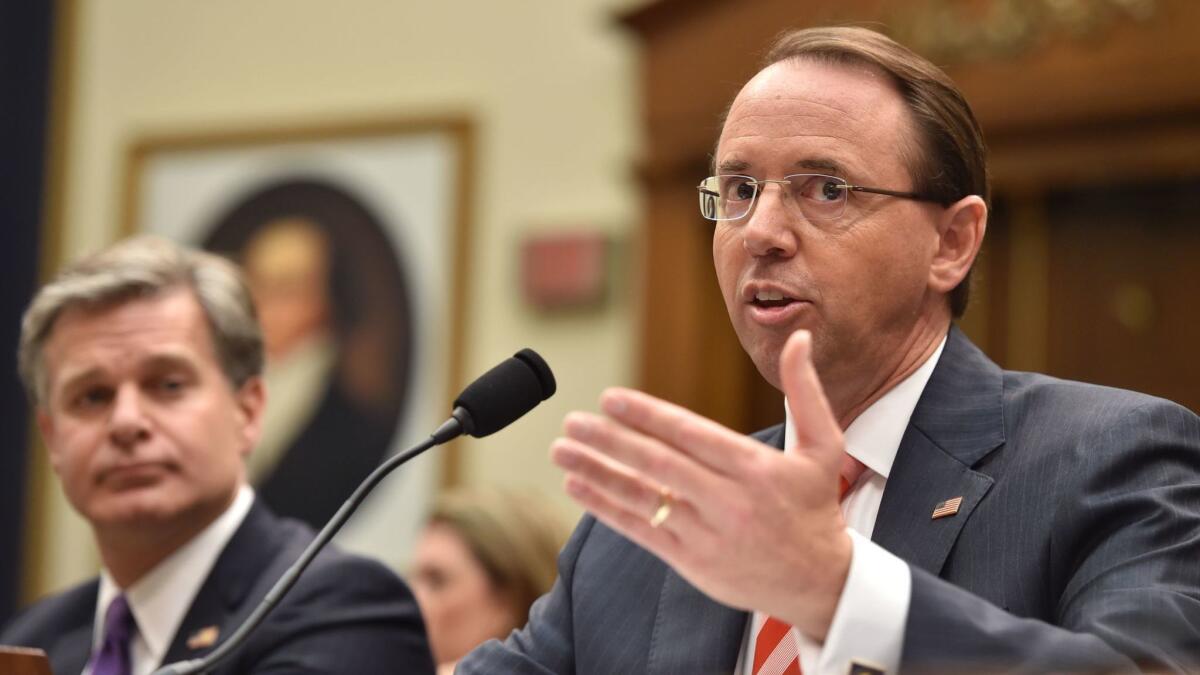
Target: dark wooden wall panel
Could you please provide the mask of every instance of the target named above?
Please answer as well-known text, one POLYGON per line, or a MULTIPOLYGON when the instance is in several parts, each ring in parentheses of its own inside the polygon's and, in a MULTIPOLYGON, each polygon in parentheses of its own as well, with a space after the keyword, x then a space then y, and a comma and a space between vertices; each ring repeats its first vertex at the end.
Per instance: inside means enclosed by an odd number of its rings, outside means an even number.
MULTIPOLYGON (((641 386, 739 429, 749 430, 782 416, 775 393, 760 379, 734 337, 713 280, 708 228, 696 212, 694 186, 706 172, 722 113, 743 82, 753 74, 772 38, 787 28, 836 23, 864 24, 889 32, 941 64, 961 86, 985 128, 998 207, 978 270, 976 301, 961 324, 995 359, 1017 367, 1087 374, 1062 359, 1063 345, 1081 339, 1080 327, 1055 314, 1062 301, 1050 288, 1073 262, 1062 255, 1064 244, 1081 235, 1075 227, 1057 227, 1051 195, 1137 180, 1186 181, 1200 176, 1200 17, 1200 4, 1191 0, 1147 0, 1136 5, 1150 11, 1140 17, 1107 0, 1079 4, 1085 15, 1025 21, 1020 33, 1005 32, 996 12, 1014 7, 1067 7, 1062 3, 991 0, 809 0, 659 0, 620 18, 642 43, 641 86, 646 143, 640 165, 646 208, 642 231, 645 310, 642 320, 641 386), (946 29, 947 15, 958 23, 946 29)), ((1158 241, 1130 252, 1153 262, 1169 244, 1158 241)), ((1200 285, 1200 272, 1189 267, 1178 274, 1181 285, 1200 285)), ((1190 319, 1188 310, 1169 308, 1173 323, 1190 319)))

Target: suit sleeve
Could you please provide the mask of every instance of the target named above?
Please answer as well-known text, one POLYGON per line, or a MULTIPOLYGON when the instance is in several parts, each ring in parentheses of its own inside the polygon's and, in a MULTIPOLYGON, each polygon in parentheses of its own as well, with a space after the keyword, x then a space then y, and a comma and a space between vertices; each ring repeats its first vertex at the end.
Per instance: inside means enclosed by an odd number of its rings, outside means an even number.
POLYGON ((495 673, 541 675, 575 672, 574 634, 572 603, 572 589, 575 566, 581 551, 595 523, 591 515, 584 517, 559 555, 558 564, 559 574, 551 591, 535 602, 530 611, 529 621, 525 627, 513 632, 506 641, 491 640, 483 644, 460 661, 455 671, 456 675, 490 675, 495 673))
POLYGON ((1050 543, 1053 568, 1046 570, 1047 586, 1054 591, 1052 621, 1042 621, 1014 616, 1003 609, 920 569, 912 570, 912 594, 902 654, 902 670, 917 672, 1136 672, 1142 668, 1156 672, 1195 672, 1200 659, 1200 419, 1181 407, 1156 400, 1130 412, 1119 423, 1080 437, 1069 464, 1043 487, 1062 494, 1054 519, 1050 543))
POLYGON ((408 587, 392 572, 376 562, 340 554, 320 567, 314 566, 279 607, 269 615, 260 630, 230 667, 232 672, 259 675, 331 675, 349 673, 360 675, 432 675, 435 671, 419 609, 408 587))

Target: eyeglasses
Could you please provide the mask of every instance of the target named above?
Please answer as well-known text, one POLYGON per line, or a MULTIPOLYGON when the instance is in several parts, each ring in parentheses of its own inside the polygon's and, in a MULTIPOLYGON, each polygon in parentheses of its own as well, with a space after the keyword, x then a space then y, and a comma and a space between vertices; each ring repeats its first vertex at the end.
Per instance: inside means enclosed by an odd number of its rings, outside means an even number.
POLYGON ((789 190, 792 198, 807 219, 815 221, 827 221, 839 218, 844 214, 850 192, 863 192, 921 201, 939 201, 924 194, 852 185, 842 178, 820 174, 793 174, 778 180, 761 180, 741 175, 720 175, 707 177, 698 186, 701 215, 706 219, 716 221, 736 220, 747 216, 753 207, 756 198, 766 184, 776 183, 789 190))

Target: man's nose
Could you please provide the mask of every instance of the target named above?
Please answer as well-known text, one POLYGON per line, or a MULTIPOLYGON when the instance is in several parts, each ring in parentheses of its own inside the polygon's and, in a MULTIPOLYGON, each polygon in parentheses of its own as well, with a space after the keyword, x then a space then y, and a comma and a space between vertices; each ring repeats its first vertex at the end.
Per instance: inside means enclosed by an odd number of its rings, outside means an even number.
POLYGON ((789 186, 771 182, 762 186, 752 210, 746 217, 746 222, 743 230, 744 246, 749 254, 758 257, 776 256, 781 257, 789 257, 795 254, 798 244, 796 228, 799 216, 788 202, 790 198, 788 191, 789 186))
POLYGON ((146 418, 140 391, 136 386, 130 385, 117 388, 109 423, 111 440, 120 447, 128 447, 149 437, 149 424, 146 418))

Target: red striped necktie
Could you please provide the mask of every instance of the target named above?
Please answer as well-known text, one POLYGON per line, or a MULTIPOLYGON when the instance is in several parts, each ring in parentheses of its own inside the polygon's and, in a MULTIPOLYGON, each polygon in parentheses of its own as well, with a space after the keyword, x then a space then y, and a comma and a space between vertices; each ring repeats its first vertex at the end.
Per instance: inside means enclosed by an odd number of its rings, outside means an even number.
MULTIPOLYGON (((797 641, 790 636, 792 625, 773 617, 767 617, 759 629, 755 641, 752 674, 757 675, 802 675, 797 641)), ((839 478, 839 500, 844 498, 849 489, 857 480, 866 468, 862 463, 846 454, 843 459, 843 464, 839 478)))

